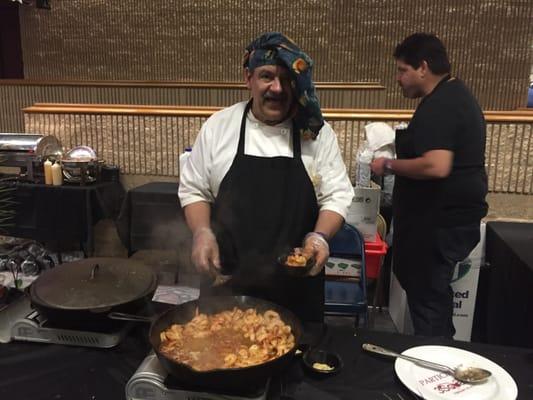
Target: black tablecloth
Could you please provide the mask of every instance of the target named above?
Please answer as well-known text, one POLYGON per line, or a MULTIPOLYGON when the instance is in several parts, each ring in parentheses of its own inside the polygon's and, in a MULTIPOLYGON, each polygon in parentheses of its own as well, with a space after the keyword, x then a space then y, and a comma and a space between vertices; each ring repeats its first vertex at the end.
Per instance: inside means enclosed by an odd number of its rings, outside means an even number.
POLYGON ((495 344, 526 347, 533 347, 533 223, 523 223, 501 222, 487 223, 486 240, 486 260, 489 267, 482 269, 480 273, 472 338, 477 341, 495 344))
MULTIPOLYGON (((359 400, 416 399, 402 384, 394 373, 394 360, 361 351, 361 344, 367 342, 381 345, 399 351, 415 346, 428 344, 449 345, 475 352, 492 360, 506 369, 517 382, 520 400, 533 399, 533 352, 527 349, 433 339, 363 330, 355 332, 353 328, 329 326, 329 337, 322 345, 340 354, 344 362, 344 368, 336 375, 319 380, 306 374, 299 358, 295 358, 291 366, 282 379, 277 378, 272 381, 269 398, 280 399, 280 390, 285 394, 290 394, 297 400, 355 399, 359 400)), ((139 326, 115 349, 94 349, 30 343, 12 343, 0 345, 0 398, 24 400, 81 399, 100 400, 124 398, 125 385, 149 350, 146 338, 146 327, 139 326)))
POLYGON ((118 221, 118 229, 121 240, 128 249, 130 254, 140 249, 177 249, 184 236, 191 236, 185 224, 177 193, 177 183, 167 182, 152 182, 129 190, 123 203, 118 221))
POLYGON ((76 241, 82 244, 83 248, 89 256, 93 250, 93 225, 101 219, 106 218, 116 219, 125 191, 119 182, 105 182, 82 186, 63 185, 59 186, 15 182, 6 184, 14 188, 13 196, 16 203, 16 213, 14 226, 6 228, 3 234, 45 242, 54 242, 60 246, 64 242, 76 241))

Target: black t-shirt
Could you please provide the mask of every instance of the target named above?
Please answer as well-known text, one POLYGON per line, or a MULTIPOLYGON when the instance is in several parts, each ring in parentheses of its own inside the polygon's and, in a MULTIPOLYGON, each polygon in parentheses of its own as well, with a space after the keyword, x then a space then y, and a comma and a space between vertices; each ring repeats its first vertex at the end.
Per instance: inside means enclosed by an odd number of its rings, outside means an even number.
POLYGON ((434 226, 456 226, 478 222, 488 212, 485 197, 487 193, 487 178, 485 170, 485 149, 486 127, 484 117, 479 105, 467 87, 459 80, 454 78, 450 79, 444 78, 433 91, 422 100, 405 131, 397 131, 396 146, 398 158, 407 159, 420 157, 428 151, 439 149, 453 151, 453 163, 450 175, 442 179, 420 180, 397 176, 394 191, 394 214, 399 223, 407 218, 416 219, 423 218, 434 226))

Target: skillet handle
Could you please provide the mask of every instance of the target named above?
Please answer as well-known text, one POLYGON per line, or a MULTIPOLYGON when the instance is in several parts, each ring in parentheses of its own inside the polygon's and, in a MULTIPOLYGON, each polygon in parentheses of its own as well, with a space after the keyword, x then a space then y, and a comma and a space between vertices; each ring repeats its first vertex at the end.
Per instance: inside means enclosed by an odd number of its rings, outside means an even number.
POLYGON ((150 317, 131 314, 116 312, 112 312, 107 315, 109 319, 120 320, 128 321, 143 322, 152 323, 154 319, 154 317, 150 317))

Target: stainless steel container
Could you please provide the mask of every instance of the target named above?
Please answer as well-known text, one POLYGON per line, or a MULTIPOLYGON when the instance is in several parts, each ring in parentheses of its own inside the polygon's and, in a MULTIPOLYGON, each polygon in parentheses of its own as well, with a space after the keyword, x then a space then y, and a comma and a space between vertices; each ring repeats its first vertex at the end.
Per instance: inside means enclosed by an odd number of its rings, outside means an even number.
POLYGON ((65 182, 73 183, 77 183, 81 185, 98 181, 100 178, 100 173, 103 162, 99 160, 95 151, 90 146, 77 146, 66 153, 62 161, 63 174, 65 182))
POLYGON ((35 181, 42 167, 42 163, 47 157, 60 158, 62 151, 62 146, 58 139, 54 136, 46 136, 38 134, 10 133, 0 133, 0 166, 20 168, 19 175, 25 177, 31 181, 35 181))

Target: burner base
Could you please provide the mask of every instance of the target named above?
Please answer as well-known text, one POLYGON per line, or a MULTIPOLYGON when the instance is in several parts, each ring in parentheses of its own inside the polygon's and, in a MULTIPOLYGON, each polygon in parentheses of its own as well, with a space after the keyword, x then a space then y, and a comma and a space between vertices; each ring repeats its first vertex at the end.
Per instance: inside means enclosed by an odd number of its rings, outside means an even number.
POLYGON ((76 346, 103 348, 110 348, 119 344, 134 324, 128 323, 113 326, 114 329, 107 330, 104 332, 69 329, 51 326, 40 313, 32 309, 29 299, 25 297, 21 297, 0 311, 0 342, 7 343, 13 340, 44 343, 49 343, 76 346))
POLYGON ((199 388, 192 389, 176 386, 174 379, 171 378, 161 365, 155 354, 152 351, 143 361, 133 376, 131 377, 126 386, 126 398, 129 400, 142 400, 146 399, 161 400, 186 400, 190 399, 207 400, 266 400, 269 386, 268 381, 264 387, 254 391, 256 393, 240 394, 214 393, 202 392, 199 388))

